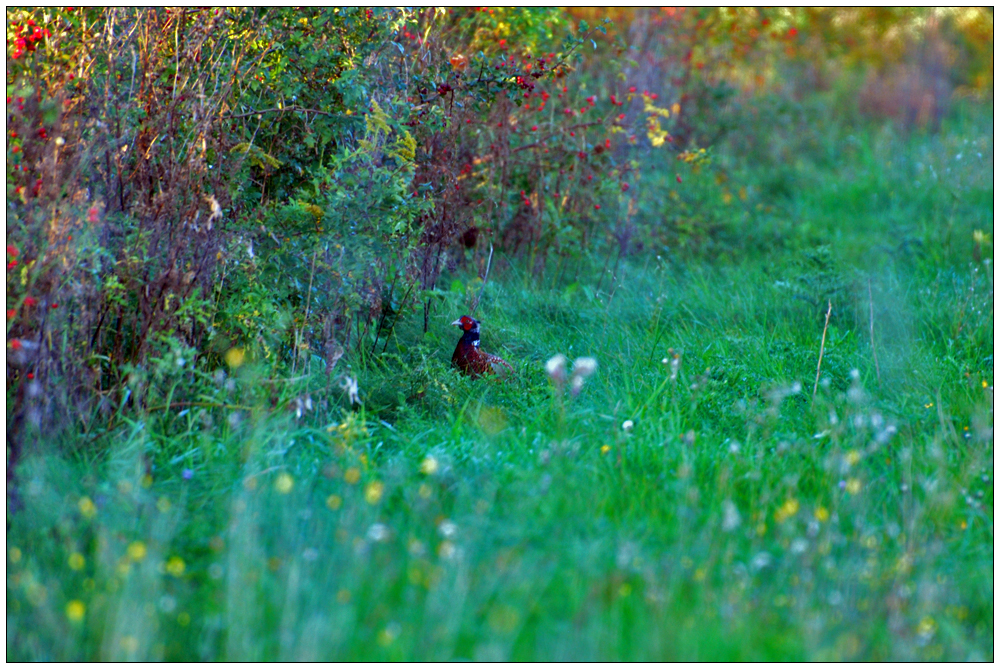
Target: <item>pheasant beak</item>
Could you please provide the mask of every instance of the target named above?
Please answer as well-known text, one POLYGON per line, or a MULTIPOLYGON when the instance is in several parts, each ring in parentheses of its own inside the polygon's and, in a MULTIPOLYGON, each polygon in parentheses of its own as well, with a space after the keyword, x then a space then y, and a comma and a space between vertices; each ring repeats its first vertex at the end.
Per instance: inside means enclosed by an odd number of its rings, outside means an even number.
POLYGON ((451 323, 452 326, 463 327, 463 325, 461 319, 459 319, 451 323))

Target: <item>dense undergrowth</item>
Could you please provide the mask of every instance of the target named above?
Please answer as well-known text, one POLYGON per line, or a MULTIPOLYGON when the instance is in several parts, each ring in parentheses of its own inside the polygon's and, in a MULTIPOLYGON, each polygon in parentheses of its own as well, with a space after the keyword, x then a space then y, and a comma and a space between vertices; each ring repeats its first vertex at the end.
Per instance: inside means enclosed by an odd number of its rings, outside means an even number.
MULTIPOLYGON (((519 112, 462 77, 473 64, 499 72, 500 40, 518 36, 540 53, 563 25, 558 15, 483 11, 449 17, 315 10, 330 29, 313 31, 291 10, 196 21, 166 12, 157 16, 168 28, 194 30, 203 51, 179 51, 196 74, 177 90, 227 80, 252 112, 230 107, 189 161, 169 152, 149 164, 121 152, 132 177, 80 171, 111 140, 81 136, 65 182, 93 187, 92 194, 32 189, 8 172, 8 293, 8 427, 24 447, 13 471, 8 450, 7 660, 701 660, 993 660, 993 112, 961 100, 923 128, 838 114, 851 94, 728 96, 714 116, 658 113, 676 98, 700 110, 726 88, 675 53, 650 50, 675 70, 660 99, 621 86, 622 112, 594 61, 545 57, 545 69, 574 62, 559 79, 574 82, 576 118, 546 121, 552 133, 584 133, 575 124, 600 113, 613 149, 588 133, 585 160, 566 148, 533 146, 514 131, 539 107, 519 112), (470 380, 449 366, 458 332, 447 323, 471 311, 483 322, 483 347, 514 364, 511 378, 470 380), (245 31, 245 57, 265 62, 270 84, 198 64, 231 56, 215 31, 225 20, 245 31), (153 176, 182 173, 193 164, 212 176, 191 178, 190 209, 158 201, 153 176), (575 392, 545 367, 556 354, 597 359, 597 371, 575 392), (395 67, 436 39, 486 51, 482 59, 446 60, 432 50, 411 72, 395 67), (281 104, 337 113, 277 117, 269 126, 256 113, 281 104), (309 61, 318 71, 299 71, 311 48, 343 59, 309 61), (365 34, 373 37, 359 53, 337 50, 365 34), (310 88, 311 77, 336 79, 338 86, 310 88), (683 147, 653 146, 660 131, 683 147), (346 113, 376 98, 364 115, 346 113)), ((198 101, 153 86, 145 102, 170 101, 161 119, 191 118, 198 101)), ((137 53, 174 53, 167 44, 118 30, 116 39, 137 53)), ((658 71, 619 58, 641 90, 658 71)), ((523 97, 530 69, 503 84, 523 97)), ((180 132, 174 150, 198 143, 180 132)), ((783 31, 779 49, 798 44, 783 31)))

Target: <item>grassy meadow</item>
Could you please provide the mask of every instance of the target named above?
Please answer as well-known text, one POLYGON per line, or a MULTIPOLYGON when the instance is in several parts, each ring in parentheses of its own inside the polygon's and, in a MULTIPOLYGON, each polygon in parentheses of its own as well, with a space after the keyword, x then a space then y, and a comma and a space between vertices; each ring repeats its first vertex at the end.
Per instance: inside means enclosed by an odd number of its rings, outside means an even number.
POLYGON ((24 509, 7 517, 7 657, 8 661, 155 660, 310 660, 905 661, 993 659, 993 417, 992 118, 954 115, 937 134, 902 135, 887 126, 829 135, 816 128, 813 148, 774 145, 775 162, 715 154, 729 182, 695 174, 675 193, 672 170, 645 175, 638 215, 652 221, 681 206, 700 209, 718 226, 714 245, 685 251, 658 241, 625 256, 555 259, 540 280, 520 260, 497 255, 476 315, 483 321, 483 346, 517 368, 512 379, 467 380, 449 366, 458 332, 447 324, 467 311, 476 270, 462 262, 440 282, 447 287, 425 336, 418 313, 402 319, 380 355, 351 350, 336 365, 357 381, 357 404, 320 360, 278 379, 260 362, 231 355, 224 369, 207 369, 167 356, 143 380, 169 398, 173 387, 198 385, 200 401, 99 415, 81 437, 28 450, 19 468, 24 509), (597 370, 578 391, 546 374, 546 362, 556 355, 596 358, 597 370))

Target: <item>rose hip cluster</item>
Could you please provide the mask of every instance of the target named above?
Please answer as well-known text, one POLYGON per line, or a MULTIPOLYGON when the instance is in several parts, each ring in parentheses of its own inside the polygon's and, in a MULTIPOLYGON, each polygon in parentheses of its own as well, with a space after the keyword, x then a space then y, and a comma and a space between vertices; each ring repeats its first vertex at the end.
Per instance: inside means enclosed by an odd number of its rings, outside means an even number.
POLYGON ((47 29, 35 24, 34 19, 28 19, 24 25, 16 25, 12 26, 15 35, 14 48, 10 56, 14 59, 18 59, 26 52, 33 52, 36 48, 39 42, 46 38, 51 37, 51 32, 47 29))

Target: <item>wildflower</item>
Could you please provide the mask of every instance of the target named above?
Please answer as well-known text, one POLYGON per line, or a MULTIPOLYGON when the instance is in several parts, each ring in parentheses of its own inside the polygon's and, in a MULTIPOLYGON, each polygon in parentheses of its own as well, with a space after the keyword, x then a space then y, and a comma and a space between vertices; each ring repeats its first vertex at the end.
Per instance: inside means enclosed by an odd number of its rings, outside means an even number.
POLYGON ((88 497, 84 496, 78 501, 78 507, 83 517, 89 519, 94 517, 97 513, 97 509, 92 500, 88 497))
POLYGON ((167 562, 165 566, 166 572, 172 576, 177 577, 183 576, 186 566, 182 558, 178 556, 172 556, 167 562))
POLYGON ((566 368, 567 358, 561 354, 557 354, 548 360, 545 365, 546 373, 560 388, 566 380, 566 368))
POLYGON ((79 600, 72 600, 66 605, 65 612, 68 619, 72 622, 78 622, 82 620, 85 614, 86 610, 84 603, 79 600))
POLYGON ((457 534, 458 526, 452 521, 445 519, 438 526, 438 530, 442 537, 446 539, 451 539, 457 534))
POLYGON ((772 561, 772 558, 770 554, 763 551, 754 556, 751 562, 751 565, 754 570, 760 570, 770 565, 772 561))
POLYGON ((384 484, 379 481, 373 481, 366 486, 364 494, 365 499, 368 503, 373 505, 378 503, 382 498, 384 491, 384 484))
POLYGON ((357 467, 349 467, 345 473, 344 478, 345 482, 351 485, 357 484, 360 479, 360 469, 357 467))
POLYGON ((451 559, 456 557, 457 551, 455 545, 451 542, 446 540, 441 542, 438 549, 438 555, 445 559, 451 559))
POLYGON ((609 445, 606 444, 601 446, 600 450, 600 454, 605 455, 610 452, 611 448, 609 445))
POLYGON ((342 498, 336 494, 332 494, 326 498, 326 505, 329 509, 333 510, 337 510, 341 507, 342 503, 342 498))
POLYGON ((83 569, 85 565, 85 558, 79 552, 74 552, 69 556, 68 561, 68 566, 74 571, 79 571, 83 569))
POLYGON ((420 472, 426 475, 434 475, 438 470, 439 464, 435 457, 431 455, 427 455, 421 463, 420 468, 420 472))
POLYGON ((572 396, 577 396, 581 390, 585 379, 594 373, 597 367, 597 361, 591 357, 581 357, 574 361, 572 370, 571 389, 572 396))
POLYGON ((388 527, 381 523, 375 523, 369 527, 366 536, 370 541, 379 542, 385 541, 389 538, 390 534, 388 527))
POLYGON ((225 355, 226 364, 231 368, 237 368, 244 363, 245 355, 244 349, 235 347, 230 349, 229 349, 225 355))
POLYGON ((294 483, 292 476, 286 472, 282 472, 277 478, 274 485, 276 491, 283 495, 288 493, 292 490, 294 483))
POLYGON ((775 514, 775 520, 779 523, 783 522, 797 513, 799 509, 799 501, 793 498, 789 498, 775 514))
POLYGON ((382 646, 389 646, 398 637, 401 632, 401 625, 396 622, 390 622, 384 629, 379 632, 377 639, 377 643, 382 646))
POLYGON ((723 505, 723 514, 722 529, 726 532, 730 532, 734 530, 740 525, 741 517, 735 504, 730 500, 726 500, 723 505))
POLYGON ((344 376, 341 382, 341 388, 348 394, 348 398, 351 404, 359 404, 360 402, 358 393, 359 391, 357 379, 353 377, 344 376))
POLYGON ((141 541, 134 541, 127 547, 127 556, 134 562, 140 562, 146 557, 147 551, 145 544, 141 541))
POLYGON ((577 375, 586 378, 593 374, 597 367, 597 361, 592 357, 582 357, 576 359, 573 364, 572 371, 573 375, 577 375))
POLYGON ((934 619, 930 616, 925 616, 919 623, 917 631, 919 636, 924 637, 928 637, 933 636, 937 629, 937 625, 934 619))
POLYGON ((634 422, 630 419, 626 419, 622 424, 622 430, 626 432, 630 432, 634 426, 634 422))
POLYGON ((855 478, 850 478, 846 483, 844 487, 848 494, 855 495, 859 493, 861 489, 862 485, 859 479, 855 478))
POLYGON ((182 471, 182 478, 185 480, 191 480, 194 475, 194 471, 189 468, 184 468, 182 471))

